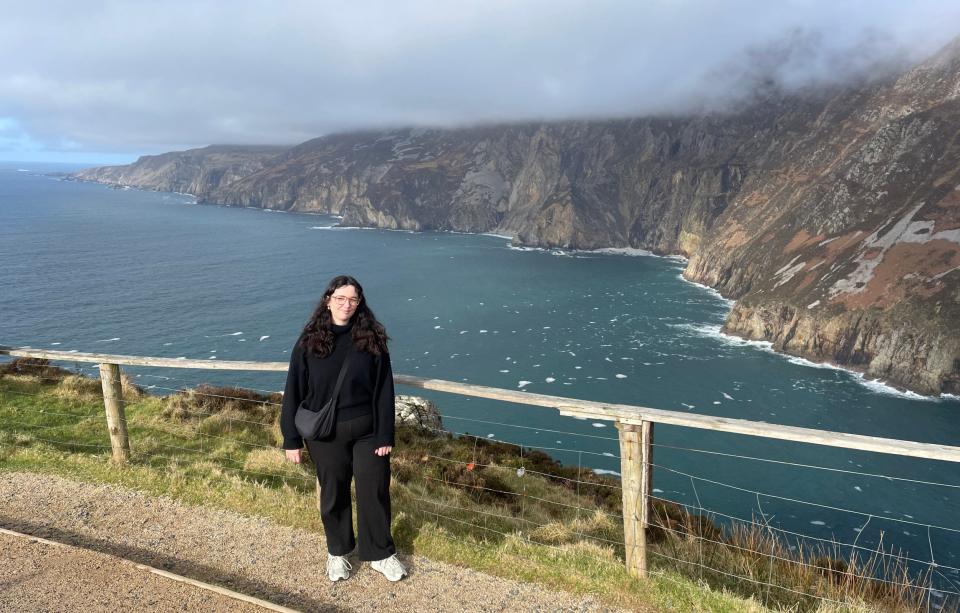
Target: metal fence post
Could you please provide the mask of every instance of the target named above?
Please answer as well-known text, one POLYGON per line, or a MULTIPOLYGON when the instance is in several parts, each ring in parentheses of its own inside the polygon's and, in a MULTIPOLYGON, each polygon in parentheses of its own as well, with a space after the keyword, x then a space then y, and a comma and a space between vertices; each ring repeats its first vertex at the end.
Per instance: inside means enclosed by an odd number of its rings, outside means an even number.
POLYGON ((107 422, 111 443, 113 461, 120 463, 125 463, 129 461, 130 451, 119 365, 110 363, 100 363, 99 368, 102 386, 107 422))
POLYGON ((652 452, 653 422, 644 421, 639 425, 617 422, 620 444, 624 533, 624 539, 627 569, 630 574, 637 577, 645 577, 647 573, 646 528, 649 524, 650 506, 649 498, 652 486, 652 452))

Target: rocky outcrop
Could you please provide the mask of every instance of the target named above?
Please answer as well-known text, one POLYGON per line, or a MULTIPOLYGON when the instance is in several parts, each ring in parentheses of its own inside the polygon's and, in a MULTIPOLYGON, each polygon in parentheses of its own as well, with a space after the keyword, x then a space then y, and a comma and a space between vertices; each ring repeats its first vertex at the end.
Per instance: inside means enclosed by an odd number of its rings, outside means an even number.
POLYGON ((923 393, 958 392, 960 291, 960 38, 924 64, 886 80, 801 97, 772 94, 736 114, 502 126, 452 130, 409 130, 331 135, 255 158, 215 158, 208 149, 144 158, 131 166, 88 171, 83 178, 194 193, 199 201, 343 215, 343 225, 418 230, 508 233, 521 245, 568 248, 631 247, 689 256, 685 276, 739 300, 725 327, 731 333, 772 340, 781 350, 856 368, 923 393))
POLYGON ((421 397, 404 395, 397 395, 395 399, 395 416, 397 424, 404 424, 431 431, 438 435, 446 432, 443 426, 441 413, 432 401, 421 397))
POLYGON ((747 338, 772 341, 774 349, 816 361, 826 361, 860 370, 869 378, 896 382, 902 387, 927 393, 960 392, 960 376, 956 362, 960 349, 960 342, 949 321, 939 318, 928 320, 925 312, 911 312, 910 305, 902 304, 888 311, 878 309, 846 311, 838 310, 817 312, 783 303, 763 302, 753 306, 740 300, 735 304, 726 324, 726 329, 747 338))

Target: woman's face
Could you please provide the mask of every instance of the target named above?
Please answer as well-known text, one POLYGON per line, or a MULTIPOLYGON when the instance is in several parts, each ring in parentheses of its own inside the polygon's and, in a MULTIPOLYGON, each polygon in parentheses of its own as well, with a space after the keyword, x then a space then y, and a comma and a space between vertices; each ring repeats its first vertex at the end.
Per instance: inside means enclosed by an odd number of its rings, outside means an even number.
POLYGON ((331 313, 333 321, 336 325, 346 325, 355 312, 359 303, 359 295, 356 288, 351 285, 345 285, 335 290, 328 300, 328 308, 331 313))

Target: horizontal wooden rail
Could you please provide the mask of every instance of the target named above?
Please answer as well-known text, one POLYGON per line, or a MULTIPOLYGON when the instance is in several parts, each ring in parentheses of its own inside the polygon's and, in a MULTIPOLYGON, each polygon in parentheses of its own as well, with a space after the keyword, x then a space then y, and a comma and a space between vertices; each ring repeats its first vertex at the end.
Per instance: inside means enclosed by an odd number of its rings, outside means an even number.
MULTIPOLYGON (((640 425, 644 422, 650 422, 842 448, 953 462, 960 462, 960 447, 828 431, 754 421, 672 411, 632 405, 606 403, 584 400, 397 374, 394 378, 396 384, 442 392, 556 409, 563 415, 587 419, 613 421, 625 424, 640 425)), ((103 362, 121 365, 220 370, 287 371, 287 362, 268 362, 193 360, 39 350, 25 347, 19 348, 0 346, 0 355, 41 358, 54 360, 99 363, 103 362)))
POLYGON ((106 354, 40 350, 28 347, 10 347, 0 345, 0 355, 8 355, 16 357, 29 357, 63 361, 98 363, 110 363, 118 365, 217 370, 274 371, 285 372, 289 365, 285 362, 227 361, 148 357, 106 354))

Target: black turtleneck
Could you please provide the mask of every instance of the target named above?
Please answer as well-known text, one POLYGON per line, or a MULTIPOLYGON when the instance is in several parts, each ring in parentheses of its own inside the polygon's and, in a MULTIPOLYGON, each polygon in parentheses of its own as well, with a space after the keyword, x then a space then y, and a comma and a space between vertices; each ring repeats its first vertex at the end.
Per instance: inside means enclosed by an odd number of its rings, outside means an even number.
POLYGON ((334 351, 322 359, 304 346, 301 338, 293 347, 283 399, 280 423, 284 449, 300 449, 304 442, 296 429, 294 419, 296 410, 303 403, 308 410, 319 410, 332 395, 340 369, 345 359, 349 359, 349 367, 341 387, 337 408, 337 420, 346 420, 372 413, 374 418, 374 440, 381 446, 394 446, 394 391, 392 370, 388 353, 378 356, 356 350, 351 334, 352 324, 344 326, 331 325, 335 336, 334 351))

